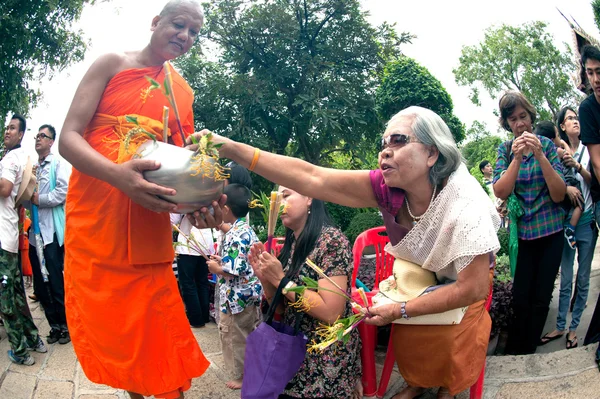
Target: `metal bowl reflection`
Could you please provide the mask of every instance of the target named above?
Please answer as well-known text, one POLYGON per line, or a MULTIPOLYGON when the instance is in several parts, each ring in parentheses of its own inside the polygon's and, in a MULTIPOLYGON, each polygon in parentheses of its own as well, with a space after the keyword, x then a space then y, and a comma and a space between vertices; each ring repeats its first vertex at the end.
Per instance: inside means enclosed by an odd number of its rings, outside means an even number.
MULTIPOLYGON (((192 177, 192 151, 162 142, 149 140, 138 148, 137 158, 159 161, 161 165, 159 169, 142 173, 145 179, 153 183, 176 190, 176 196, 158 196, 165 200, 179 205, 178 213, 190 213, 204 206, 208 206, 223 194, 224 181, 219 181, 199 175, 192 177)), ((217 161, 209 159, 213 163, 217 161)))

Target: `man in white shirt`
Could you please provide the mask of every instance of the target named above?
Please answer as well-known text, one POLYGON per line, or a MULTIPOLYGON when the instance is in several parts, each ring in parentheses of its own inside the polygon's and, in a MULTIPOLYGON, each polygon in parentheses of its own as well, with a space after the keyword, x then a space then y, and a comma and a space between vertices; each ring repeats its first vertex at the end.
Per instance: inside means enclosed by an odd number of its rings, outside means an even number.
POLYGON ((64 207, 67 193, 69 172, 66 164, 50 151, 57 135, 54 126, 46 124, 40 127, 35 138, 35 149, 38 154, 37 173, 37 181, 38 189, 31 199, 31 203, 38 206, 39 224, 46 267, 48 271, 48 281, 44 282, 36 249, 36 238, 31 227, 29 237, 29 256, 32 267, 36 296, 42 305, 51 330, 47 340, 48 344, 58 343, 63 344, 70 342, 70 337, 67 326, 64 299, 64 236, 65 216, 64 207))
POLYGON ((0 162, 0 310, 5 326, 11 348, 7 353, 12 362, 25 365, 32 365, 36 362, 27 350, 34 350, 40 352, 47 352, 35 326, 26 300, 19 261, 18 234, 18 212, 15 206, 15 202, 22 180, 27 157, 20 145, 26 127, 25 120, 22 116, 15 114, 6 128, 4 136, 4 144, 7 152, 0 162))

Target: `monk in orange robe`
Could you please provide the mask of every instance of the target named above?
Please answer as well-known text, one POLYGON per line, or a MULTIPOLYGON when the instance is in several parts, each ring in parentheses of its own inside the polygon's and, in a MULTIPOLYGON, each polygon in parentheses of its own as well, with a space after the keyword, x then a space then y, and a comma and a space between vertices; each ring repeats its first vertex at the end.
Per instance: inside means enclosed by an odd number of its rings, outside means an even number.
MULTIPOLYGON (((135 126, 127 121, 126 116, 136 116, 139 125, 162 140, 162 108, 169 105, 167 98, 158 90, 150 92, 146 75, 161 83, 165 77, 163 63, 187 52, 191 47, 203 23, 202 12, 195 2, 174 0, 168 3, 160 14, 152 20, 150 44, 141 51, 103 56, 94 62, 80 83, 63 126, 59 144, 60 154, 73 165, 66 204, 65 259, 65 299, 68 325, 74 348, 85 374, 91 381, 128 391, 132 399, 140 399, 145 395, 168 399, 183 398, 183 392, 190 387, 192 378, 201 376, 209 366, 191 331, 172 269, 173 253, 169 212, 177 211, 175 204, 159 199, 156 195, 173 195, 176 191, 144 181, 141 171, 158 169, 158 162, 138 159, 117 162, 124 135, 135 126)), ((173 89, 186 136, 193 132, 192 90, 184 79, 173 70, 173 89)), ((184 145, 172 108, 169 115, 170 143, 184 145)))

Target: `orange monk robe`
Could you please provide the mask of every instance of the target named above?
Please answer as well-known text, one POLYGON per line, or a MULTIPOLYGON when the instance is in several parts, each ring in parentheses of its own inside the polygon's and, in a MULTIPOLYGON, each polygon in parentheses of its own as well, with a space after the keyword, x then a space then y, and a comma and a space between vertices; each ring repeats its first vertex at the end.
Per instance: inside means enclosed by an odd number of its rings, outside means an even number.
POLYGON ((28 232, 32 222, 25 214, 25 208, 21 207, 19 211, 19 249, 21 261, 21 265, 22 275, 30 277, 32 276, 32 267, 29 258, 29 247, 28 232))
MULTIPOLYGON (((169 214, 152 212, 134 203, 122 192, 110 185, 73 169, 66 204, 65 259, 65 299, 68 324, 74 348, 85 374, 91 381, 142 394, 165 398, 178 398, 180 392, 189 388, 192 378, 202 375, 209 365, 192 334, 172 269, 174 255, 169 214)), ((163 106, 169 103, 160 91, 147 92, 149 85, 145 75, 163 83, 163 67, 123 70, 109 81, 93 118, 82 136, 95 150, 113 161, 117 159, 119 144, 116 132, 126 133, 132 125, 127 123, 124 115, 137 115, 139 124, 161 139, 163 106)), ((193 133, 192 90, 182 77, 173 71, 173 87, 185 134, 193 133)), ((182 145, 172 108, 169 123, 173 141, 182 145)))

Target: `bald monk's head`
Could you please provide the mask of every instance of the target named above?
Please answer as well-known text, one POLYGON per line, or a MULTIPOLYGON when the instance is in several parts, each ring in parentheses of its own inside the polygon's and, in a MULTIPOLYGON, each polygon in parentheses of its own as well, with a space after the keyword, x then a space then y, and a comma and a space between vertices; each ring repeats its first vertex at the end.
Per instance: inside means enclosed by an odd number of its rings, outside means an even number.
POLYGON ((203 13, 200 5, 197 1, 191 0, 171 0, 165 5, 159 15, 160 17, 164 17, 174 12, 176 12, 179 7, 184 6, 189 6, 190 9, 195 9, 199 15, 203 23, 203 13))
POLYGON ((171 0, 165 6, 159 15, 153 18, 151 29, 153 33, 150 43, 150 46, 157 55, 165 60, 169 60, 177 57, 187 52, 192 46, 198 35, 203 23, 203 14, 199 4, 195 1, 191 0, 171 0))

